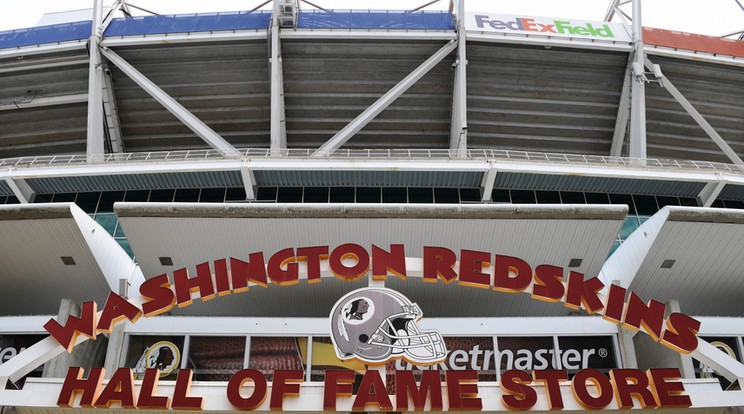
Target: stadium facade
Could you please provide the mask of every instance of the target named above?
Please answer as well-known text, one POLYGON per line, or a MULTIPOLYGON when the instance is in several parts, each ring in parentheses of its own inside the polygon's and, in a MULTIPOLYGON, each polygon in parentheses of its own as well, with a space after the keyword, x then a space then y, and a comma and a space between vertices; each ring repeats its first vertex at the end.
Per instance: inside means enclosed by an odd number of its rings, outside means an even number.
POLYGON ((641 27, 640 0, 610 2, 606 16, 598 21, 478 12, 457 1, 446 11, 301 10, 295 0, 276 0, 272 10, 169 16, 130 16, 135 5, 118 0, 108 10, 97 0, 90 20, 0 33, 0 353, 1 407, 25 413, 121 410, 393 411, 608 410, 637 407, 722 413, 743 408, 744 297, 744 42, 641 27), (385 316, 372 331, 357 335, 372 316, 391 312, 398 307, 398 321, 385 316), (395 358, 364 353, 367 345, 390 348, 395 358))

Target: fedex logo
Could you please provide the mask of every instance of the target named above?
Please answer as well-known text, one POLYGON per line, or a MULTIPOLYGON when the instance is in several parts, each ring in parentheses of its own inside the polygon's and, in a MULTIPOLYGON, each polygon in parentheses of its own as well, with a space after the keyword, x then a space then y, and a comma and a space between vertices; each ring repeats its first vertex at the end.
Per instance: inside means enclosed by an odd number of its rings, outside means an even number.
POLYGON ((472 14, 469 23, 476 25, 471 29, 490 31, 514 31, 552 35, 591 37, 607 38, 615 40, 615 35, 610 24, 604 23, 578 22, 574 22, 566 20, 557 20, 541 18, 533 18, 500 16, 494 18, 486 14, 472 14))

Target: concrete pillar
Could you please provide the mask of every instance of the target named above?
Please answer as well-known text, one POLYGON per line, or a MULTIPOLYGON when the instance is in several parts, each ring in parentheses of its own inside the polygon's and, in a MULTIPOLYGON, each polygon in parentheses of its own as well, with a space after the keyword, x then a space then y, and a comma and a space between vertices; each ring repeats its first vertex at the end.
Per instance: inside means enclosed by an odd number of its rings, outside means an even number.
MULTIPOLYGON (((60 378, 64 378, 67 372, 70 367, 82 367, 87 371, 90 367, 102 365, 108 340, 102 335, 98 335, 97 339, 93 341, 87 341, 75 347, 71 353, 63 353, 46 363, 43 370, 43 377, 60 378)), ((69 316, 80 316, 80 307, 73 301, 69 299, 62 299, 57 319, 60 324, 64 325, 69 316)))

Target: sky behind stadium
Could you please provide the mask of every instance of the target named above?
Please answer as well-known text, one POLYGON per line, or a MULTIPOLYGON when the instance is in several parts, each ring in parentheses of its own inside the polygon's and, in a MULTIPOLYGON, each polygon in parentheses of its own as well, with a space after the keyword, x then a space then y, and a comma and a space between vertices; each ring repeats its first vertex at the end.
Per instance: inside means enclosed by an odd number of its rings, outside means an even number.
MULTIPOLYGON (((653 27, 719 36, 744 29, 744 9, 734 0, 643 0, 643 26, 653 27)), ((476 11, 591 20, 602 20, 610 0, 465 0, 466 10, 476 11)), ((92 8, 93 0, 26 0, 14 3, 11 7, 7 4, 0 16, 0 31, 36 26, 43 14, 65 11, 92 8)), ((262 0, 130 0, 131 3, 161 14, 171 14, 226 11, 249 10, 261 4, 262 0)), ((385 9, 390 10, 413 9, 427 3, 427 0, 311 0, 311 3, 327 9, 385 9)), ((440 0, 424 10, 448 9, 449 0, 440 0)), ((306 3, 301 3, 302 9, 313 9, 306 3)), ((630 15, 631 10, 628 4, 622 7, 630 15)), ((105 5, 113 4, 113 0, 104 0, 105 5)))

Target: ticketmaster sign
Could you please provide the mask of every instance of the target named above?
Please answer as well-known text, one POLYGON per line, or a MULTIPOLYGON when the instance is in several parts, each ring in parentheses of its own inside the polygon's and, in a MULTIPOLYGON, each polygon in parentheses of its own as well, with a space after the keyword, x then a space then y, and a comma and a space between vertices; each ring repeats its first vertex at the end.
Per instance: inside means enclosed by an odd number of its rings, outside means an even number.
POLYGON ((602 22, 594 22, 570 19, 560 19, 540 17, 525 17, 510 15, 474 12, 466 12, 465 19, 466 30, 483 32, 569 38, 630 42, 631 38, 623 25, 618 23, 602 22))

